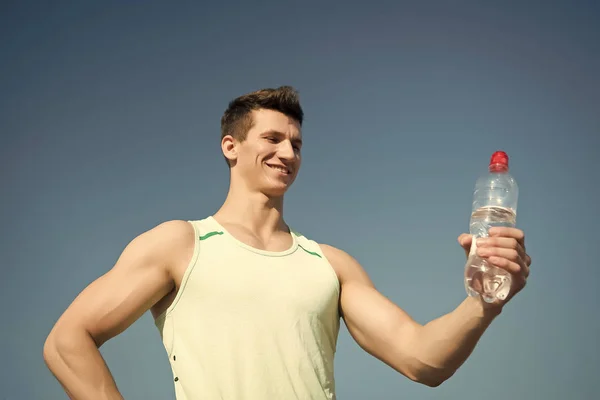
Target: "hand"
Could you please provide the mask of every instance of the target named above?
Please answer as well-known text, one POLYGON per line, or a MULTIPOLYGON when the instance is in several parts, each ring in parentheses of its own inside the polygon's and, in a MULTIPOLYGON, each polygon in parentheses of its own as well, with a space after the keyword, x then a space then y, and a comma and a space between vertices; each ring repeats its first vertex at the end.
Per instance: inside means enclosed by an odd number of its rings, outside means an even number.
MULTIPOLYGON (((478 238, 477 245, 477 255, 485 259, 491 264, 507 271, 512 275, 512 283, 509 295, 501 304, 507 303, 510 299, 524 288, 530 273, 531 257, 526 253, 524 232, 518 228, 500 227, 491 227, 489 230, 489 237, 483 238, 478 238)), ((472 242, 472 235, 466 234, 462 234, 457 238, 468 258, 472 242)))

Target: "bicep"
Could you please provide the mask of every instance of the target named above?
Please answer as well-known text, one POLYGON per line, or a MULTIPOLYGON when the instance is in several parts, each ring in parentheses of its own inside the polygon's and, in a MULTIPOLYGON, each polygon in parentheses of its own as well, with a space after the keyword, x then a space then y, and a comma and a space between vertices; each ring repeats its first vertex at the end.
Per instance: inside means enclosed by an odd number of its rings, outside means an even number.
POLYGON ((330 250, 328 258, 336 264, 334 267, 338 273, 341 285, 340 310, 344 321, 350 334, 360 347, 373 356, 377 358, 408 377, 414 379, 412 368, 415 361, 411 351, 411 343, 421 327, 410 315, 378 291, 366 272, 356 260, 345 253, 338 250, 330 250))
POLYGON ((397 360, 408 359, 409 355, 410 343, 419 326, 408 314, 379 292, 374 286, 358 281, 347 281, 342 287, 340 305, 345 323, 350 334, 363 349, 372 355, 396 368, 403 369, 397 364, 397 360))
POLYGON ((94 340, 98 346, 122 332, 138 319, 158 301, 173 289, 173 281, 169 272, 167 254, 161 248, 166 245, 160 243, 162 234, 158 231, 149 231, 135 238, 123 251, 113 268, 87 286, 73 301, 57 322, 55 329, 81 329, 86 331, 94 340))
POLYGON ((168 276, 157 268, 136 266, 117 266, 90 284, 80 293, 63 314, 57 324, 58 328, 62 325, 81 328, 91 335, 99 346, 107 340, 119 334, 139 318, 157 301, 169 292, 168 276))

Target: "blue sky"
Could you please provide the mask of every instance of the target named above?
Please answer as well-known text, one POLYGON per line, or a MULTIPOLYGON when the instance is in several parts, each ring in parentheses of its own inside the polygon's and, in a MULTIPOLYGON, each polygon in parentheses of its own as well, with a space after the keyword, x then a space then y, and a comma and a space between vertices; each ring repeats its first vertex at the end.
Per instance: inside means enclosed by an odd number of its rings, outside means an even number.
MULTIPOLYGON (((0 380, 0 399, 63 399, 66 395, 42 363, 42 344, 51 326, 80 290, 111 267, 126 244, 136 235, 168 219, 200 219, 215 212, 226 196, 228 171, 219 149, 219 119, 230 99, 254 89, 292 84, 299 90, 305 111, 303 168, 286 198, 286 221, 295 229, 316 240, 342 248, 359 260, 382 292, 422 324, 453 309, 465 296, 462 278, 465 257, 455 238, 467 229, 473 186, 494 151, 501 149, 510 154, 511 170, 520 187, 517 225, 524 230, 533 265, 529 285, 506 308, 484 336, 471 357, 453 378, 435 390, 412 383, 360 349, 342 327, 336 361, 338 399, 526 399, 591 399, 600 368, 600 333, 597 247, 600 135, 600 9, 593 1, 322 2, 215 3, 106 0, 102 2, 13 2, 0 6, 0 177, 2 200, 0 211, 2 270, 0 297, 5 310, 0 337, 0 356, 4 365, 0 380)), ((174 399, 169 363, 150 315, 145 315, 123 334, 101 348, 125 399, 174 399)))

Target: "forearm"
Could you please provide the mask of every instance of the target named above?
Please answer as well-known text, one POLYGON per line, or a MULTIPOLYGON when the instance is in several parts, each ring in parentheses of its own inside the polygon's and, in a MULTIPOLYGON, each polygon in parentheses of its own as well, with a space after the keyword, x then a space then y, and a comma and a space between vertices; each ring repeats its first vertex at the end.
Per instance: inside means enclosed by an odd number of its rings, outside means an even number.
POLYGON ((478 299, 468 297, 453 311, 428 323, 418 330, 414 343, 415 354, 422 365, 424 375, 429 374, 433 377, 424 376, 424 380, 431 379, 438 384, 452 376, 471 354, 482 335, 500 311, 484 307, 478 299))
POLYGON ((91 336, 85 332, 63 334, 58 332, 49 336, 44 347, 44 359, 49 369, 62 386, 71 400, 89 399, 94 400, 123 400, 118 390, 114 380, 100 352, 91 336))

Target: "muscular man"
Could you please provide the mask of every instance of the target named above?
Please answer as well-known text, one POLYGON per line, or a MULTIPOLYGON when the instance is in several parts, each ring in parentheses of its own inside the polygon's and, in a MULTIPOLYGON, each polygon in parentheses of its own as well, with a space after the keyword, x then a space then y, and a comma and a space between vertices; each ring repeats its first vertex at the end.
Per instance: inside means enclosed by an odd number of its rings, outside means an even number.
MULTIPOLYGON (((482 334, 506 303, 525 286, 531 260, 525 251, 523 231, 517 229, 493 227, 488 238, 477 244, 479 254, 513 275, 513 290, 506 300, 490 304, 469 296, 450 313, 423 325, 414 321, 406 312, 379 293, 360 264, 345 251, 316 242, 290 228, 283 219, 283 196, 297 176, 301 162, 303 112, 294 88, 282 87, 249 93, 232 101, 222 117, 221 148, 230 169, 230 188, 224 203, 214 215, 191 221, 174 220, 163 223, 133 239, 126 247, 113 268, 82 291, 55 324, 46 341, 43 354, 47 365, 71 399, 121 399, 117 386, 98 349, 102 344, 124 331, 149 309, 154 317, 171 364, 177 399, 249 399, 335 399, 333 364, 340 319, 344 321, 351 335, 363 349, 411 380, 436 387, 453 375, 471 353, 482 334)), ((457 240, 468 253, 472 236, 463 233, 457 240)))

